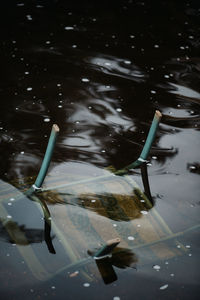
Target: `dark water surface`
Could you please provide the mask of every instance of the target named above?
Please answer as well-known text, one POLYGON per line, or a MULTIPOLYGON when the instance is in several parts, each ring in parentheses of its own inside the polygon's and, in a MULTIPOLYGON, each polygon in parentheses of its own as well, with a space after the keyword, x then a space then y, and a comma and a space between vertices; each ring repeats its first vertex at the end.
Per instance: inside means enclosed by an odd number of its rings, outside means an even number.
MULTIPOLYGON (((79 273, 62 272, 47 281, 40 281, 32 278, 25 263, 2 224, 0 230, 1 257, 0 290, 4 299, 119 299, 198 299, 200 290, 199 285, 200 276, 199 265, 199 221, 200 187, 199 183, 200 165, 200 8, 199 1, 172 0, 148 1, 135 0, 103 1, 31 0, 21 1, 7 0, 1 2, 0 17, 1 26, 0 85, 1 108, 0 113, 0 173, 1 185, 20 187, 33 183, 41 163, 52 124, 59 124, 60 131, 46 185, 57 174, 62 177, 74 174, 80 177, 99 175, 105 167, 122 168, 137 158, 141 150, 155 111, 158 108, 163 114, 158 134, 150 155, 148 170, 152 194, 155 202, 154 207, 173 233, 187 231, 178 239, 177 252, 182 247, 186 251, 180 255, 173 255, 169 258, 161 248, 163 255, 148 261, 149 252, 143 253, 136 249, 132 254, 126 252, 129 261, 134 262, 134 268, 119 265, 119 261, 113 264, 118 279, 106 285, 100 276, 89 274, 94 280, 88 281, 79 273), (145 254, 148 262, 142 263, 142 258, 145 254)), ((65 255, 56 233, 52 232, 56 255, 49 253, 44 243, 43 221, 37 216, 38 212, 30 201, 24 197, 17 210, 15 223, 9 223, 12 228, 18 223, 26 234, 27 239, 48 263, 64 265, 65 255)), ((80 204, 82 200, 79 196, 74 196, 74 205, 66 205, 72 215, 78 214, 83 223, 81 234, 85 235, 83 214, 87 214, 95 221, 112 222, 121 228, 123 236, 123 226, 129 226, 129 221, 111 216, 102 216, 98 209, 90 209, 89 205, 82 208, 80 204)), ((133 176, 140 183, 139 169, 133 176)), ((11 213, 14 206, 9 199, 8 206, 11 213)), ((64 192, 58 189, 55 198, 64 192)), ((122 193, 114 188, 110 193, 122 193)), ((136 215, 131 222, 139 222, 136 215)), ((28 247, 21 242, 20 249, 28 247)), ((54 207, 58 215, 60 206, 54 207)), ((98 184, 95 189, 101 195, 98 184)), ((82 258, 87 257, 87 253, 83 252, 82 258)), ((60 218, 64 218, 61 209, 60 218)), ((96 239, 91 244, 95 247, 96 239)), ((82 190, 88 193, 83 185, 82 190)), ((125 195, 130 193, 127 189, 125 195)))

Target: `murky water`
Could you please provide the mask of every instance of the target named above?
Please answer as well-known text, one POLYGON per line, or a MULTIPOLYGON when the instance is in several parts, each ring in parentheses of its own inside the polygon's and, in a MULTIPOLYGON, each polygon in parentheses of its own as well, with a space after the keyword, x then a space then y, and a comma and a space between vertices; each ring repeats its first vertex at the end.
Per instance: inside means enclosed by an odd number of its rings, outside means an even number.
MULTIPOLYGON (((0 118, 0 163, 1 197, 8 200, 1 212, 1 294, 6 299, 95 299, 198 299, 199 291, 199 230, 200 118, 200 58, 200 6, 198 1, 138 1, 130 0, 93 2, 89 1, 5 1, 1 5, 1 69, 0 92, 1 103, 0 118), (59 124, 60 131, 52 161, 44 186, 47 190, 57 181, 57 185, 109 173, 110 167, 117 169, 126 166, 137 158, 141 150, 156 108, 162 112, 163 116, 149 160, 148 173, 154 205, 151 209, 141 206, 139 211, 133 209, 130 198, 132 190, 121 177, 114 185, 108 181, 92 184, 81 184, 66 190, 55 188, 41 195, 42 200, 47 202, 52 217, 63 230, 69 246, 62 245, 62 238, 54 228, 45 244, 45 227, 37 205, 18 191, 32 184, 42 161, 52 124, 59 124), (121 247, 104 266, 95 263, 86 250, 95 251, 104 240, 118 236, 122 239, 121 247), (39 258, 41 265, 49 270, 39 274, 43 279, 37 279, 30 270, 35 264, 34 255, 39 258), (89 259, 85 266, 61 270, 73 261, 73 250, 78 260, 89 259), (157 247, 149 242, 156 231, 161 240, 157 247), (149 235, 148 246, 142 248, 145 237, 149 235), (117 197, 123 208, 114 206, 117 197), (137 236, 133 234, 131 225, 138 229, 137 236), (72 247, 71 256, 65 252, 68 246, 72 247), (30 266, 24 257, 33 262, 30 266), (7 219, 2 219, 6 209, 7 219), (108 278, 104 276, 105 267, 108 278), (18 196, 21 201, 15 201, 18 196)), ((141 185, 140 169, 129 176, 141 185)))

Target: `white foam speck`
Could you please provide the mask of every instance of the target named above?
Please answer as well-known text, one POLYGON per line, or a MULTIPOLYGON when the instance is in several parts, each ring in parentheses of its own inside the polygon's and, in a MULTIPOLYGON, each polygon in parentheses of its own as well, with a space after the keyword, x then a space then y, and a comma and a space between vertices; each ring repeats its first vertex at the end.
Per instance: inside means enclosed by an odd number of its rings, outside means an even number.
POLYGON ((190 245, 186 245, 186 248, 191 248, 191 246, 190 245))
POLYGON ((70 26, 67 26, 63 29, 68 30, 74 30, 74 27, 70 26))
POLYGON ((117 224, 113 224, 113 227, 117 227, 117 224))
POLYGON ((189 168, 192 170, 195 170, 196 168, 196 167, 191 165, 189 168))
POLYGON ((85 287, 89 287, 91 285, 88 283, 84 283, 83 286, 85 287))
POLYGON ((93 203, 97 201, 94 199, 91 200, 92 204, 93 203))
POLYGON ((151 94, 156 94, 156 91, 155 90, 151 90, 151 94))
POLYGON ((158 270, 160 270, 161 267, 159 265, 155 265, 154 264, 153 269, 158 270))
POLYGON ((117 108, 116 111, 118 112, 122 112, 122 109, 121 108, 117 108))
POLYGON ((27 90, 27 91, 31 91, 32 89, 32 87, 28 87, 27 90))
POLYGON ((145 215, 149 213, 147 211, 143 211, 142 209, 141 213, 145 215))
POLYGON ((133 236, 128 236, 128 240, 132 240, 131 241, 135 239, 133 236))
POLYGON ((50 118, 46 118, 45 117, 44 122, 50 122, 50 118))
POLYGON ((120 300, 120 297, 116 296, 112 298, 114 299, 112 300, 120 300))
POLYGON ((11 215, 7 215, 7 218, 10 219, 13 217, 11 215))
POLYGON ((89 82, 89 79, 87 78, 82 78, 81 81, 84 82, 89 82))
POLYGON ((32 16, 30 15, 26 15, 27 20, 31 21, 32 20, 32 16))
POLYGON ((131 64, 131 61, 127 60, 125 60, 124 63, 127 64, 131 64))
POLYGON ((162 286, 161 285, 160 290, 164 290, 164 289, 168 288, 168 284, 166 284, 162 286))

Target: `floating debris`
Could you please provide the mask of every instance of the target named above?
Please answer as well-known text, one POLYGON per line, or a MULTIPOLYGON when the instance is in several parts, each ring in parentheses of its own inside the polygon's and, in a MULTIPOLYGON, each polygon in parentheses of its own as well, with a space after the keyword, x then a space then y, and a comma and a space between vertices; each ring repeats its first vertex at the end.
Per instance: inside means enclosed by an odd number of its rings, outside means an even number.
POLYGON ((152 156, 152 159, 157 160, 157 156, 152 156))
POLYGON ((30 15, 26 15, 27 20, 30 21, 32 20, 32 16, 30 15))
POLYGON ((79 273, 79 271, 76 271, 72 273, 68 276, 71 278, 76 277, 79 273))
POLYGON ((127 64, 131 64, 131 61, 127 60, 125 60, 124 63, 127 64))
POLYGON ((84 283, 83 286, 85 287, 89 287, 90 285, 90 283, 84 283))
POLYGON ((81 81, 84 82, 88 82, 91 81, 87 78, 82 78, 81 81))
POLYGON ((128 236, 128 240, 132 240, 131 241, 135 239, 133 236, 128 236))
POLYGON ((67 26, 63 29, 68 30, 74 30, 74 27, 70 26, 67 26))
POLYGON ((160 290, 164 290, 164 289, 168 288, 168 284, 166 284, 162 286, 161 285, 160 290))
POLYGON ((155 265, 154 264, 153 269, 158 270, 162 269, 161 268, 159 265, 155 265))
POLYGON ((46 118, 45 117, 44 122, 50 122, 50 118, 46 118))

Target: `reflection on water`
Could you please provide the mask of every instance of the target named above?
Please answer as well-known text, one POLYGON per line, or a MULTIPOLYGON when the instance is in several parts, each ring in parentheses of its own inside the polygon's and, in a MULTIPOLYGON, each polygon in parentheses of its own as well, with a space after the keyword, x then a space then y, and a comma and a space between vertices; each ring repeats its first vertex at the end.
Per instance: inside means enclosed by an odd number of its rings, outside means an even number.
POLYGON ((7 221, 5 224, 3 219, 0 221, 4 223, 4 225, 1 225, 0 231, 1 237, 1 239, 11 243, 16 243, 20 245, 26 245, 32 243, 39 243, 43 241, 44 237, 44 233, 42 230, 36 229, 25 229, 27 228, 23 225, 18 226, 18 224, 17 223, 12 221, 7 221), (10 235, 8 233, 9 231, 10 235))
MULTIPOLYGON (((6 219, 8 227, 13 229, 14 235, 23 233, 29 242, 26 246, 4 243, 11 240, 1 225, 3 267, 0 275, 3 281, 1 293, 6 299, 37 298, 66 298, 66 291, 62 292, 65 286, 73 299, 89 299, 97 298, 112 299, 116 297, 128 299, 139 298, 148 299, 151 294, 153 299, 166 298, 197 299, 199 271, 197 265, 199 245, 196 226, 199 221, 199 129, 200 121, 199 106, 200 102, 199 19, 199 5, 198 1, 134 1, 109 1, 76 3, 71 1, 54 0, 37 2, 33 1, 3 1, 1 8, 1 54, 0 96, 1 100, 0 121, 0 178, 23 190, 32 184, 40 166, 52 123, 57 123, 61 129, 50 170, 45 185, 51 188, 38 195, 42 201, 46 201, 51 211, 52 219, 59 219, 57 226, 65 231, 68 243, 72 248, 71 257, 66 258, 66 251, 62 247, 57 233, 44 226, 42 216, 30 200, 26 198, 5 206, 11 216, 15 211, 15 219, 6 219), (113 275, 113 267, 118 280, 104 287, 99 279, 99 269, 93 262, 74 277, 70 277, 63 273, 43 284, 41 288, 32 278, 28 267, 21 263, 21 252, 32 247, 35 254, 39 250, 42 265, 51 260, 50 271, 70 263, 74 251, 76 258, 87 258, 87 250, 95 248, 101 240, 116 238, 116 234, 127 239, 119 244, 137 256, 137 272, 127 269, 123 272, 115 268, 120 260, 119 256, 106 272, 113 275), (148 168, 150 185, 155 204, 152 209, 147 208, 144 202, 139 202, 135 205, 134 191, 126 185, 123 178, 113 187, 108 182, 98 183, 94 186, 80 186, 67 190, 51 187, 64 183, 98 176, 105 172, 104 168, 121 168, 135 160, 142 149, 155 109, 159 109, 164 115, 157 137, 150 154, 148 168), (136 248, 143 243, 152 242, 183 232, 178 237, 142 248, 136 248), (96 274, 93 283, 86 276, 83 283, 80 274, 96 274), (152 265, 160 265, 159 271, 153 270, 152 265), (159 231, 160 215, 164 223, 159 231), (12 289, 14 280, 19 277, 15 282, 16 291, 12 289), (128 236, 136 239, 127 241, 128 236), (147 211, 147 216, 140 211, 147 211), (140 289, 145 284, 146 289, 140 289), (173 243, 177 238, 178 244, 173 243)), ((15 191, 1 182, 1 198, 15 198, 15 191)), ((135 170, 134 178, 140 182, 139 171, 135 170)), ((37 276, 46 276, 46 271, 37 276)))

